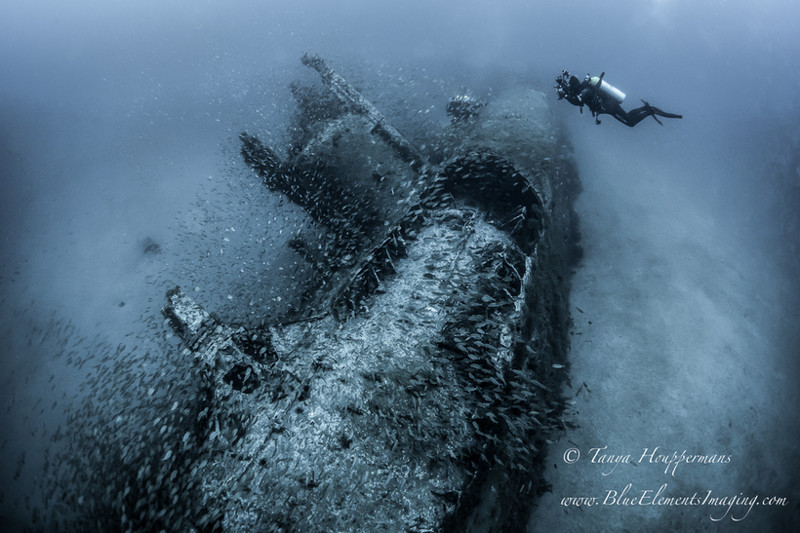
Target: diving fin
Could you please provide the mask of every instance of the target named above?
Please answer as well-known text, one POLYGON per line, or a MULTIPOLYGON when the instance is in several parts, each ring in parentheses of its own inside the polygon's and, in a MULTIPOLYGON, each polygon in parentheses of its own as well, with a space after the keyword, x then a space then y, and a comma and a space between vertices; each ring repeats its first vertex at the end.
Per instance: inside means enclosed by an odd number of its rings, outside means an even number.
POLYGON ((653 109, 655 113, 656 114, 663 117, 668 118, 673 118, 682 119, 683 117, 682 115, 669 113, 663 111, 659 109, 654 107, 653 109))
POLYGON ((667 118, 671 118, 682 119, 683 115, 668 113, 654 106, 651 106, 647 101, 641 100, 646 108, 651 114, 655 119, 656 115, 667 118))

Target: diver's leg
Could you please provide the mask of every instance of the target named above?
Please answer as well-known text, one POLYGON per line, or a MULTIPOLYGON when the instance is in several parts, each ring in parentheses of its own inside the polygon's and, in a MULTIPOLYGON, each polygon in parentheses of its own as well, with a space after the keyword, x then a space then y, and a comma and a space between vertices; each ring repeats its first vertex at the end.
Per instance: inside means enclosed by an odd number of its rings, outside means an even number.
POLYGON ((620 122, 624 124, 632 127, 638 120, 632 123, 631 122, 631 113, 626 112, 617 102, 614 102, 615 105, 611 106, 610 108, 605 110, 605 112, 613 117, 620 122))
POLYGON ((646 108, 636 108, 626 113, 621 107, 611 115, 620 122, 630 127, 634 127, 636 125, 643 119, 651 114, 646 108))
MULTIPOLYGON (((646 103, 644 106, 630 110, 625 115, 626 120, 620 120, 630 127, 634 127, 645 118, 649 116, 653 116, 655 113, 655 108, 646 103)), ((661 123, 656 119, 657 122, 661 123)))
POLYGON ((616 113, 611 115, 612 116, 620 122, 626 125, 631 127, 636 124, 630 124, 628 116, 629 115, 625 114, 616 113))
POLYGON ((612 114, 617 120, 630 127, 634 127, 646 117, 651 116, 661 125, 663 125, 657 116, 661 116, 667 118, 682 118, 682 115, 667 113, 643 101, 644 105, 626 112, 619 106, 612 114))
POLYGON ((672 118, 683 119, 682 115, 669 113, 663 111, 656 107, 652 106, 646 101, 642 100, 644 106, 635 110, 631 112, 643 110, 643 116, 639 120, 639 121, 648 116, 652 116, 660 124, 662 123, 655 116, 660 116, 666 118, 672 118))

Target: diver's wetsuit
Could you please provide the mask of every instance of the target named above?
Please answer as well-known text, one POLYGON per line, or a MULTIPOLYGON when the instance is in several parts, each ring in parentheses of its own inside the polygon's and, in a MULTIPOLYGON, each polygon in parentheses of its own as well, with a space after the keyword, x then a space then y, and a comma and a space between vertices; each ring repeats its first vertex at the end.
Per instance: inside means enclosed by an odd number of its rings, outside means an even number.
POLYGON ((596 89, 602 82, 603 75, 600 76, 600 81, 592 85, 588 76, 581 82, 565 70, 560 77, 556 79, 559 99, 563 98, 582 109, 585 104, 589 108, 598 125, 600 121, 596 117, 601 114, 608 114, 629 127, 633 127, 646 117, 651 116, 660 124, 664 125, 658 120, 657 116, 668 118, 682 118, 682 115, 667 113, 643 101, 644 105, 626 112, 617 100, 596 89))

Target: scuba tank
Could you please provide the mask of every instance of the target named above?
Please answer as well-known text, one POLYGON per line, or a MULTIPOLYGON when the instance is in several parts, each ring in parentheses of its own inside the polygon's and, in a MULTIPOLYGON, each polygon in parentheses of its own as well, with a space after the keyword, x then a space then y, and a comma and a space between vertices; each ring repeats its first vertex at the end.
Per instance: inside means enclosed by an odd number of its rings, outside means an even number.
POLYGON ((626 96, 623 92, 603 80, 604 72, 600 77, 594 76, 589 78, 589 85, 593 87, 597 92, 608 98, 612 99, 621 104, 624 100, 626 96))

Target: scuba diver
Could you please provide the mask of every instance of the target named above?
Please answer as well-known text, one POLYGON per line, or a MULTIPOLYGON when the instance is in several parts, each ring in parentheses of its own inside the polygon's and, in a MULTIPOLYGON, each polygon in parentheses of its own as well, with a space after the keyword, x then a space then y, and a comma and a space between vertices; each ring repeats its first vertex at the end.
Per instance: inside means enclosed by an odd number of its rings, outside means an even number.
POLYGON ((667 113, 643 100, 643 106, 631 110, 627 112, 622 109, 621 105, 626 95, 603 80, 604 72, 598 77, 586 75, 582 82, 565 70, 562 70, 562 74, 557 78, 555 87, 560 99, 566 99, 569 103, 579 106, 582 114, 584 104, 588 107, 596 121, 600 125, 599 114, 608 114, 629 127, 633 127, 645 118, 651 115, 660 125, 664 126, 657 117, 674 118, 681 119, 682 115, 667 113))

